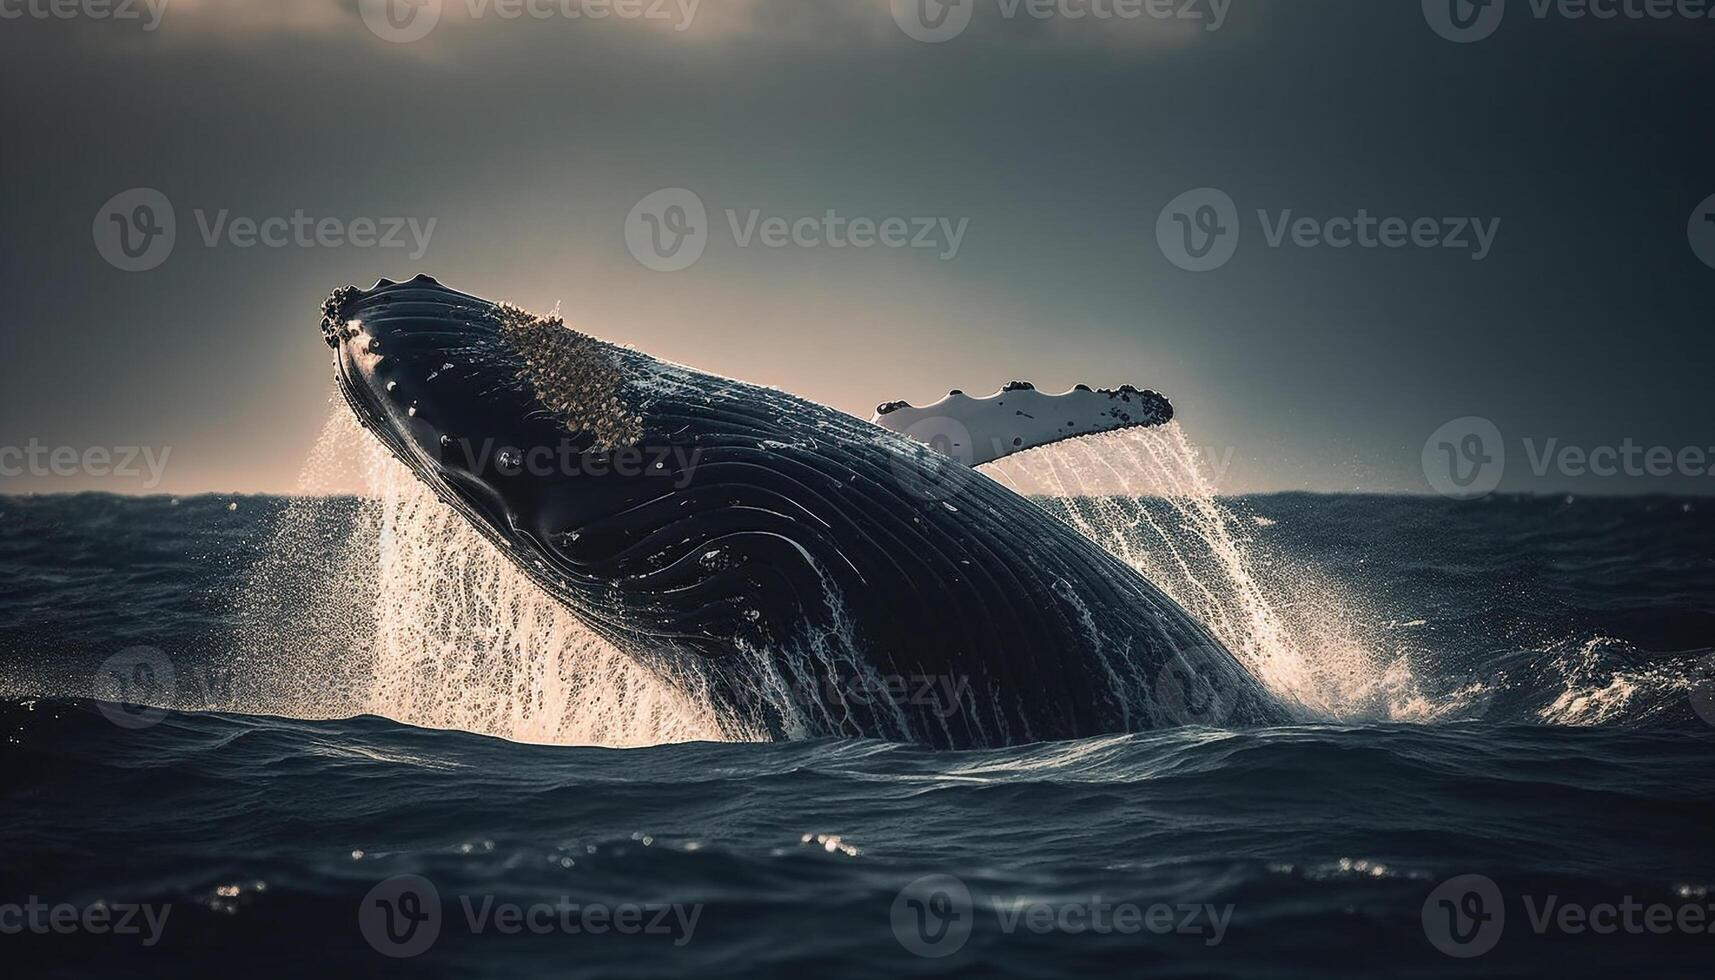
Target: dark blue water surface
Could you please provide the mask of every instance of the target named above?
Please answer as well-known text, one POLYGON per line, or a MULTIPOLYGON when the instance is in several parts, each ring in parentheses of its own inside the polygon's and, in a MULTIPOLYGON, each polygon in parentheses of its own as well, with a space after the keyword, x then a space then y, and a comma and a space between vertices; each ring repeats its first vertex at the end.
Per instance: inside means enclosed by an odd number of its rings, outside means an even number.
POLYGON ((1261 549, 1351 587, 1412 651, 1423 698, 1480 688, 1461 710, 1240 731, 1204 727, 958 754, 862 740, 605 748, 534 745, 369 717, 318 721, 91 701, 103 662, 141 645, 169 656, 180 693, 223 685, 238 601, 287 501, 269 498, 127 499, 88 497, 0 498, 0 774, 0 963, 29 976, 929 976, 1706 976, 1715 962, 1715 701, 1706 682, 1715 646, 1715 505, 1692 500, 1503 498, 1475 504, 1408 498, 1289 496, 1249 499, 1261 549))

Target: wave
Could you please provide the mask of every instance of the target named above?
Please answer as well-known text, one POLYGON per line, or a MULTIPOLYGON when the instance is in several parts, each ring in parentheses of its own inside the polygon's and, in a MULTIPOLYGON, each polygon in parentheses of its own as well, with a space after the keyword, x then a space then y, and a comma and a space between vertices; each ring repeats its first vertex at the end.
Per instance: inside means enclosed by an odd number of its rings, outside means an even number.
MULTIPOLYGON (((363 433, 347 412, 334 411, 301 480, 306 495, 359 475, 367 491, 355 501, 304 495, 289 503, 241 595, 236 660, 249 676, 266 675, 240 709, 312 719, 373 714, 420 726, 464 730, 526 742, 627 746, 689 741, 756 740, 762 736, 714 716, 694 674, 667 677, 612 648, 549 598, 363 433)), ((1625 644, 1598 637, 1525 644, 1490 659, 1472 659, 1482 637, 1451 648, 1435 634, 1447 631, 1429 607, 1401 609, 1399 595, 1371 591, 1274 543, 1283 521, 1216 496, 1206 462, 1176 423, 1057 443, 991 464, 984 471, 1032 499, 1135 568, 1202 620, 1269 689, 1309 721, 1437 723, 1481 718, 1553 725, 1609 725, 1685 719, 1688 696, 1715 662, 1708 650, 1641 666, 1625 644)))

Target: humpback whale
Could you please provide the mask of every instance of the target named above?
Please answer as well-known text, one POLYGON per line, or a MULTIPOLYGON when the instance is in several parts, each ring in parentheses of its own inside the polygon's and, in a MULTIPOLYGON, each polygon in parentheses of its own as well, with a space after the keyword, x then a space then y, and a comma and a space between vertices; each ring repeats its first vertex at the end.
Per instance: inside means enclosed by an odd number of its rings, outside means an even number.
POLYGON ((1047 394, 1019 381, 984 399, 955 392, 928 409, 890 402, 867 421, 790 394, 665 362, 573 329, 560 320, 469 295, 422 277, 337 290, 324 305, 320 327, 334 355, 337 384, 362 425, 525 574, 614 647, 673 684, 695 689, 732 730, 781 737, 860 736, 957 748, 997 746, 1205 722, 1244 725, 1286 721, 1287 711, 1201 624, 1142 575, 1042 508, 972 467, 1007 453, 1092 432, 1165 422, 1173 411, 1163 396, 1131 387, 1047 394))

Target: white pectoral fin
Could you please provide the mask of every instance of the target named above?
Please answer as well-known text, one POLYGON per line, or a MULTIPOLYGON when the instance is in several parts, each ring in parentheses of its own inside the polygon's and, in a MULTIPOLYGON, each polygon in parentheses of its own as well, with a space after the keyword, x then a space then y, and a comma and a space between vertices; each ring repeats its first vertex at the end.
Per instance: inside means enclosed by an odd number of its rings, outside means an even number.
POLYGON ((932 405, 920 408, 901 401, 880 405, 872 422, 921 442, 972 467, 1019 452, 1071 438, 1134 427, 1162 425, 1174 418, 1172 405, 1160 393, 1127 385, 1116 389, 1093 389, 1082 384, 1060 395, 1041 393, 1027 382, 1015 381, 993 395, 976 399, 956 390, 932 405))

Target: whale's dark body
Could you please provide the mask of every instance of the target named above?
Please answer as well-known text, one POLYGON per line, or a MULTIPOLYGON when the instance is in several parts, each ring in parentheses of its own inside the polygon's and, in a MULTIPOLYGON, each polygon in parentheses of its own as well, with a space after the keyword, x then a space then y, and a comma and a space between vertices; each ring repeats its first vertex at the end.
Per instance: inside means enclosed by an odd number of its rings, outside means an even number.
POLYGON ((667 364, 420 278, 339 292, 328 301, 323 324, 350 406, 382 442, 547 591, 616 647, 681 684, 699 686, 733 729, 789 735, 860 735, 966 748, 1147 729, 1199 719, 1244 724, 1281 721, 1285 712, 1203 627, 1138 573, 1025 498, 907 438, 793 395, 667 364))

